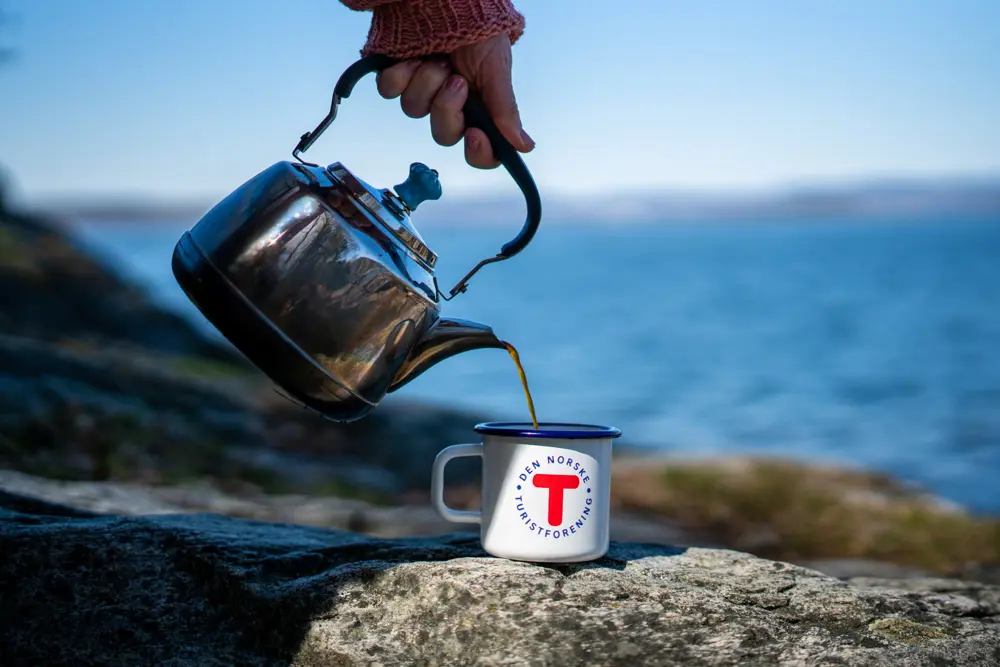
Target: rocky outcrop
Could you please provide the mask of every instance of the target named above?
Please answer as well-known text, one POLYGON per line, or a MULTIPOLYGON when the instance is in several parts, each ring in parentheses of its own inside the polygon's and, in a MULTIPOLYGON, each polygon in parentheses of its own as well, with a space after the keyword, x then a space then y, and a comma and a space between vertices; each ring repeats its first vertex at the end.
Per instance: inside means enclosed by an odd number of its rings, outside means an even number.
MULTIPOLYGON (((472 426, 493 416, 407 402, 393 394, 365 419, 351 424, 329 423, 278 395, 269 381, 223 343, 207 338, 181 318, 157 307, 146 293, 81 248, 53 222, 7 212, 0 217, 0 468, 76 482, 58 488, 87 496, 97 507, 119 498, 112 512, 156 505, 167 511, 214 511, 251 518, 347 528, 381 536, 421 535, 450 529, 428 508, 431 461, 442 447, 470 439, 472 426)), ((825 570, 853 574, 934 572, 956 577, 1000 581, 1000 521, 975 517, 877 475, 782 462, 623 460, 629 443, 616 441, 613 497, 616 539, 732 547, 769 558, 814 563, 825 570)), ((456 507, 478 506, 478 461, 460 458, 448 466, 449 503, 456 507)))
POLYGON ((415 665, 426 664, 533 665, 920 665, 1000 666, 1000 587, 949 580, 837 580, 810 570, 733 551, 615 543, 605 558, 590 564, 546 566, 495 559, 484 555, 474 535, 387 540, 309 527, 262 523, 211 515, 103 516, 6 492, 0 496, 0 642, 8 665, 415 665))
POLYGON ((867 560, 866 571, 885 569, 890 563, 911 570, 922 570, 962 578, 988 579, 1000 583, 1000 520, 971 514, 964 508, 933 495, 920 488, 871 471, 778 459, 729 457, 718 459, 619 459, 613 471, 613 506, 623 511, 668 518, 697 538, 713 537, 717 543, 765 557, 791 561, 820 563, 829 570, 850 572, 867 560))
MULTIPOLYGON (((431 460, 442 447, 467 440, 474 424, 489 417, 441 407, 411 404, 393 395, 365 420, 351 424, 330 423, 278 395, 271 383, 228 345, 203 335, 184 319, 157 306, 143 288, 133 284, 72 240, 54 221, 0 212, 0 418, 0 466, 63 479, 131 481, 162 484, 207 479, 232 486, 253 486, 274 493, 303 492, 362 496, 368 499, 394 500, 428 493, 431 460)), ((449 468, 456 479, 476 479, 476 462, 462 459, 449 468)))
MULTIPOLYGON (((363 421, 345 425, 328 422, 281 397, 254 371, 244 371, 198 358, 180 358, 112 346, 91 348, 0 335, 0 465, 34 474, 65 479, 133 481, 164 484, 207 478, 234 485, 252 485, 274 493, 290 492, 337 493, 390 500, 411 491, 428 492, 431 461, 442 447, 468 439, 478 416, 454 410, 396 402, 385 405, 363 421)), ((449 472, 476 481, 477 468, 470 459, 449 472)))
POLYGON ((192 355, 248 368, 240 355, 228 346, 207 338, 181 317, 157 306, 143 289, 131 283, 113 269, 82 249, 53 222, 10 212, 0 212, 0 332, 50 342, 74 341, 96 345, 130 346, 173 355, 192 355))

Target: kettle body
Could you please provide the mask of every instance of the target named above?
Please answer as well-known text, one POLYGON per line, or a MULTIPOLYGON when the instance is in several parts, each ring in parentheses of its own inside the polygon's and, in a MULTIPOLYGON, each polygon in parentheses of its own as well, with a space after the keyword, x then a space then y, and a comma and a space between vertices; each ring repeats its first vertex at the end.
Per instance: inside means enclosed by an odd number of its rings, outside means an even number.
POLYGON ((541 209, 537 188, 518 153, 504 140, 473 94, 465 106, 468 125, 483 127, 501 161, 525 194, 529 216, 519 235, 494 256, 483 260, 445 296, 439 289, 433 272, 437 258, 413 226, 409 216, 423 201, 440 198, 442 190, 435 171, 413 162, 407 180, 391 189, 375 189, 338 162, 324 167, 298 157, 335 118, 337 106, 363 75, 392 64, 391 58, 370 55, 351 66, 337 83, 330 113, 313 132, 304 134, 293 154, 297 161, 279 161, 248 180, 212 208, 176 243, 171 264, 175 278, 193 304, 231 343, 293 399, 332 421, 354 421, 367 415, 387 393, 395 391, 439 361, 466 350, 505 347, 490 327, 472 322, 442 318, 439 304, 465 291, 469 278, 485 265, 511 257, 526 247, 539 225, 541 209))
MULTIPOLYGON (((389 225, 351 193, 350 173, 339 164, 321 168, 281 161, 250 179, 211 209, 176 245, 172 263, 173 274, 185 293, 215 327, 292 398, 336 421, 351 421, 365 416, 387 392, 397 389, 439 359, 467 349, 502 346, 490 328, 475 323, 441 319, 437 289, 432 272, 434 257, 417 237, 412 247, 400 242, 389 225)), ((369 190, 361 181, 354 185, 369 190)))

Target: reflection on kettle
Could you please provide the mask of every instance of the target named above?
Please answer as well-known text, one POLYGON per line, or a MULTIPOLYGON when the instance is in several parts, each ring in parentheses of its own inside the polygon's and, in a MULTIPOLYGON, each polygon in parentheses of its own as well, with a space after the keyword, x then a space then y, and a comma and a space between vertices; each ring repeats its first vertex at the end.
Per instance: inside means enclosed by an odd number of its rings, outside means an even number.
POLYGON ((473 94, 466 106, 467 123, 484 129, 498 157, 525 194, 529 214, 520 234, 495 256, 482 261, 445 296, 439 289, 433 273, 437 258, 413 227, 409 215, 424 201, 440 198, 442 190, 436 172, 419 163, 411 165, 409 178, 393 190, 373 188, 338 163, 325 167, 303 161, 299 156, 331 122, 341 99, 348 97, 358 79, 395 62, 383 56, 369 56, 351 66, 337 83, 330 113, 313 133, 305 134, 293 154, 298 161, 280 161, 256 175, 211 209, 176 245, 172 263, 174 275, 189 298, 225 337, 294 399, 334 421, 352 421, 364 417, 387 393, 398 389, 438 362, 466 350, 505 347, 487 325, 441 318, 439 303, 465 291, 470 278, 483 266, 514 256, 529 243, 539 225, 541 208, 537 189, 520 156, 501 136, 473 94))

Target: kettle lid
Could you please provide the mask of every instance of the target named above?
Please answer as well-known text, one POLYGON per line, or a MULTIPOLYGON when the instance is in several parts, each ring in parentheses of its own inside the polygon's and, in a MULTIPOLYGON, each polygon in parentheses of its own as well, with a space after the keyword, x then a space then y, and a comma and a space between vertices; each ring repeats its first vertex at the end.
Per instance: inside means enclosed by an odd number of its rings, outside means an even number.
POLYGON ((438 256, 428 247, 413 225, 409 215, 421 202, 440 198, 442 191, 437 172, 420 163, 411 164, 409 177, 404 183, 394 186, 399 195, 388 189, 376 189, 352 173, 340 162, 328 166, 327 171, 337 181, 369 212, 381 222, 401 244, 408 248, 415 257, 429 269, 433 269, 438 256))

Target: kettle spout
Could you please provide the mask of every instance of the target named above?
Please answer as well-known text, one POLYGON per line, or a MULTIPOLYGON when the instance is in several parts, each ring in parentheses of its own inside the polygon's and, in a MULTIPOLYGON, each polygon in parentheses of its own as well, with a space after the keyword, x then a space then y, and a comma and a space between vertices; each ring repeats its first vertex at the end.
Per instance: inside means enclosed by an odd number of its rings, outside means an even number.
POLYGON ((441 318, 413 348, 396 375, 387 392, 394 392, 440 361, 462 352, 478 349, 495 348, 505 349, 504 343, 498 338, 490 327, 470 321, 445 319, 441 318))

